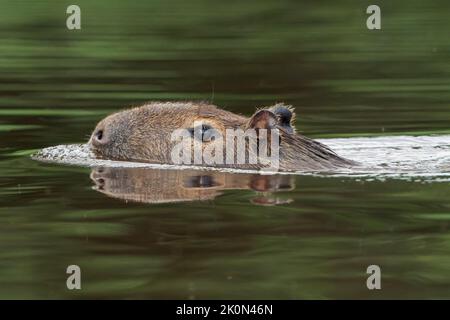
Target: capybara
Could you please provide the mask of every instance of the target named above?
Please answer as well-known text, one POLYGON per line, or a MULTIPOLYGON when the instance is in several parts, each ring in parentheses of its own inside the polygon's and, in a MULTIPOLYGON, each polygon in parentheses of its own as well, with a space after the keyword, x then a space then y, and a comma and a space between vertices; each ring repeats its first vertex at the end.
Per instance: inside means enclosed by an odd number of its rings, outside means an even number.
MULTIPOLYGON (((264 128, 268 133, 263 137, 268 137, 268 153, 275 154, 272 142, 277 142, 279 162, 278 171, 326 171, 349 167, 357 164, 352 161, 341 157, 323 144, 306 137, 296 132, 294 124, 295 116, 293 108, 280 103, 267 108, 258 109, 251 117, 247 117, 223 110, 211 104, 186 102, 152 102, 141 106, 118 112, 108 116, 98 123, 89 141, 90 147, 96 156, 103 159, 142 162, 162 164, 179 164, 174 161, 174 147, 179 143, 172 138, 175 130, 185 129, 192 145, 200 145, 200 151, 210 151, 213 156, 226 157, 226 153, 231 149, 225 149, 226 143, 215 138, 220 136, 227 137, 229 130, 244 132, 254 129, 257 134, 246 136, 247 140, 233 145, 232 154, 232 160, 236 160, 234 153, 239 146, 247 150, 249 159, 251 153, 260 155, 260 144, 255 144, 258 148, 250 148, 250 140, 262 140, 264 128), (276 130, 277 136, 270 134, 276 130), (206 134, 213 131, 215 135, 206 134)), ((268 166, 263 162, 218 161, 214 163, 200 163, 201 166, 208 166, 244 169, 261 169, 268 166)))

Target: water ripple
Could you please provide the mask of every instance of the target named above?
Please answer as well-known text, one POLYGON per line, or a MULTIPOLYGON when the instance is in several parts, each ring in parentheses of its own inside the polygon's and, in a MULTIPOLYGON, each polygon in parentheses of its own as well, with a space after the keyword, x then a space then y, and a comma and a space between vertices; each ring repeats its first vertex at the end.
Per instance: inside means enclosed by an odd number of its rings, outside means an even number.
MULTIPOLYGON (((434 181, 445 182, 450 181, 450 135, 441 135, 437 136, 394 136, 372 137, 327 139, 319 140, 330 147, 343 157, 357 161, 361 164, 355 168, 326 172, 310 172, 298 171, 293 174, 311 174, 323 176, 353 177, 357 178, 376 179, 396 178, 417 181, 434 181)), ((246 170, 167 165, 117 161, 96 159, 86 144, 76 144, 72 145, 61 145, 42 149, 32 156, 33 159, 46 162, 93 167, 101 166, 114 167, 173 169, 185 169, 214 170, 239 173, 254 173, 254 171, 246 170)))

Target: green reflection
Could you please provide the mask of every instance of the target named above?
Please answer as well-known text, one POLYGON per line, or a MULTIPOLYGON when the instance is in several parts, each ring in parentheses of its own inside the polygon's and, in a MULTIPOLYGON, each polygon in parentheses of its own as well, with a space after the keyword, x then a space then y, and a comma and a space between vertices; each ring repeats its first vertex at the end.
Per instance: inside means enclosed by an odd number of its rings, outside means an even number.
MULTIPOLYGON (((450 253, 448 182, 421 183, 388 179, 384 182, 336 178, 294 177, 294 189, 277 192, 276 197, 293 201, 273 206, 255 205, 255 191, 248 188, 230 188, 199 201, 154 204, 131 201, 129 197, 111 197, 93 189, 90 169, 40 164, 27 158, 34 150, 51 145, 86 142, 96 122, 110 112, 152 100, 207 100, 241 114, 250 114, 257 107, 281 101, 296 105, 298 130, 310 136, 331 137, 449 133, 450 50, 448 44, 448 1, 377 1, 382 10, 382 31, 373 32, 365 29, 366 7, 372 3, 356 1, 250 1, 229 3, 224 1, 76 1, 82 11, 82 30, 71 32, 65 26, 67 1, 4 1, 0 28, 0 298, 288 298, 449 298, 450 253), (82 290, 76 293, 65 288, 67 265, 78 264, 82 269, 82 290), (372 263, 382 267, 382 291, 367 291, 365 268, 372 263)), ((162 193, 155 189, 147 194, 146 200, 162 193)))

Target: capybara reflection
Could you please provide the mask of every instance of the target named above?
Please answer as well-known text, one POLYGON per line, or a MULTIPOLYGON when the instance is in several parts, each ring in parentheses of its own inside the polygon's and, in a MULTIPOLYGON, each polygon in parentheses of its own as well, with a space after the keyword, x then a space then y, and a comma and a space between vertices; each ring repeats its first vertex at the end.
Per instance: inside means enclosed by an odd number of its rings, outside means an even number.
POLYGON ((143 162, 161 164, 176 164, 173 159, 173 151, 177 144, 172 135, 177 130, 183 129, 192 135, 187 137, 192 145, 200 145, 200 151, 213 150, 212 155, 226 158, 231 153, 225 147, 229 141, 225 143, 206 133, 213 132, 223 137, 227 137, 228 132, 232 129, 243 133, 253 129, 257 134, 247 136, 245 142, 233 144, 231 162, 201 163, 205 166, 226 167, 244 169, 261 169, 268 166, 261 161, 257 163, 233 161, 235 157, 234 153, 241 146, 248 154, 248 159, 252 153, 261 154, 260 141, 267 136, 269 153, 273 155, 275 149, 272 142, 277 142, 278 170, 285 171, 324 171, 354 166, 355 162, 341 157, 323 144, 296 133, 294 124, 295 114, 292 107, 280 104, 258 110, 249 118, 220 109, 214 105, 188 102, 184 103, 176 102, 171 103, 153 102, 142 106, 118 112, 107 117, 98 123, 89 141, 89 146, 97 157, 104 159, 143 162), (257 149, 250 148, 252 139, 258 142, 257 149), (270 133, 277 132, 276 138, 270 133))
POLYGON ((222 194, 224 190, 243 189, 255 191, 255 196, 251 198, 251 202, 261 205, 274 205, 288 203, 292 200, 273 196, 273 192, 288 191, 294 188, 294 177, 286 175, 237 174, 214 171, 184 170, 175 170, 140 168, 126 168, 101 167, 92 169, 91 178, 95 184, 94 189, 109 196, 129 201, 155 204, 160 203, 181 202, 205 200, 211 200, 222 194))

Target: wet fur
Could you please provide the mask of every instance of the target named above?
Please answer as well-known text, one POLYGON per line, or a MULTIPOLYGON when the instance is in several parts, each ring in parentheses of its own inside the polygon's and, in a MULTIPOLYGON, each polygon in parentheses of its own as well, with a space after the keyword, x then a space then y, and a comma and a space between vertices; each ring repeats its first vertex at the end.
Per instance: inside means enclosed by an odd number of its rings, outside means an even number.
MULTIPOLYGON (((170 135, 175 129, 188 128, 196 121, 204 121, 223 133, 229 128, 240 128, 244 130, 250 127, 256 128, 279 129, 280 135, 280 171, 322 171, 354 166, 355 162, 341 157, 324 145, 295 132, 295 113, 292 107, 281 104, 277 104, 271 107, 259 109, 249 118, 220 109, 213 105, 203 103, 181 102, 152 102, 139 107, 121 111, 111 115, 100 121, 91 137, 89 144, 96 155, 100 158, 115 160, 132 161, 167 164, 172 163, 170 154, 174 143, 170 141, 170 135), (104 130, 106 140, 100 145, 94 143, 94 134, 99 130, 104 130), (290 116, 290 122, 285 122, 290 116)), ((230 165, 219 165, 217 166, 249 169, 257 169, 262 166, 258 164, 230 165)))

